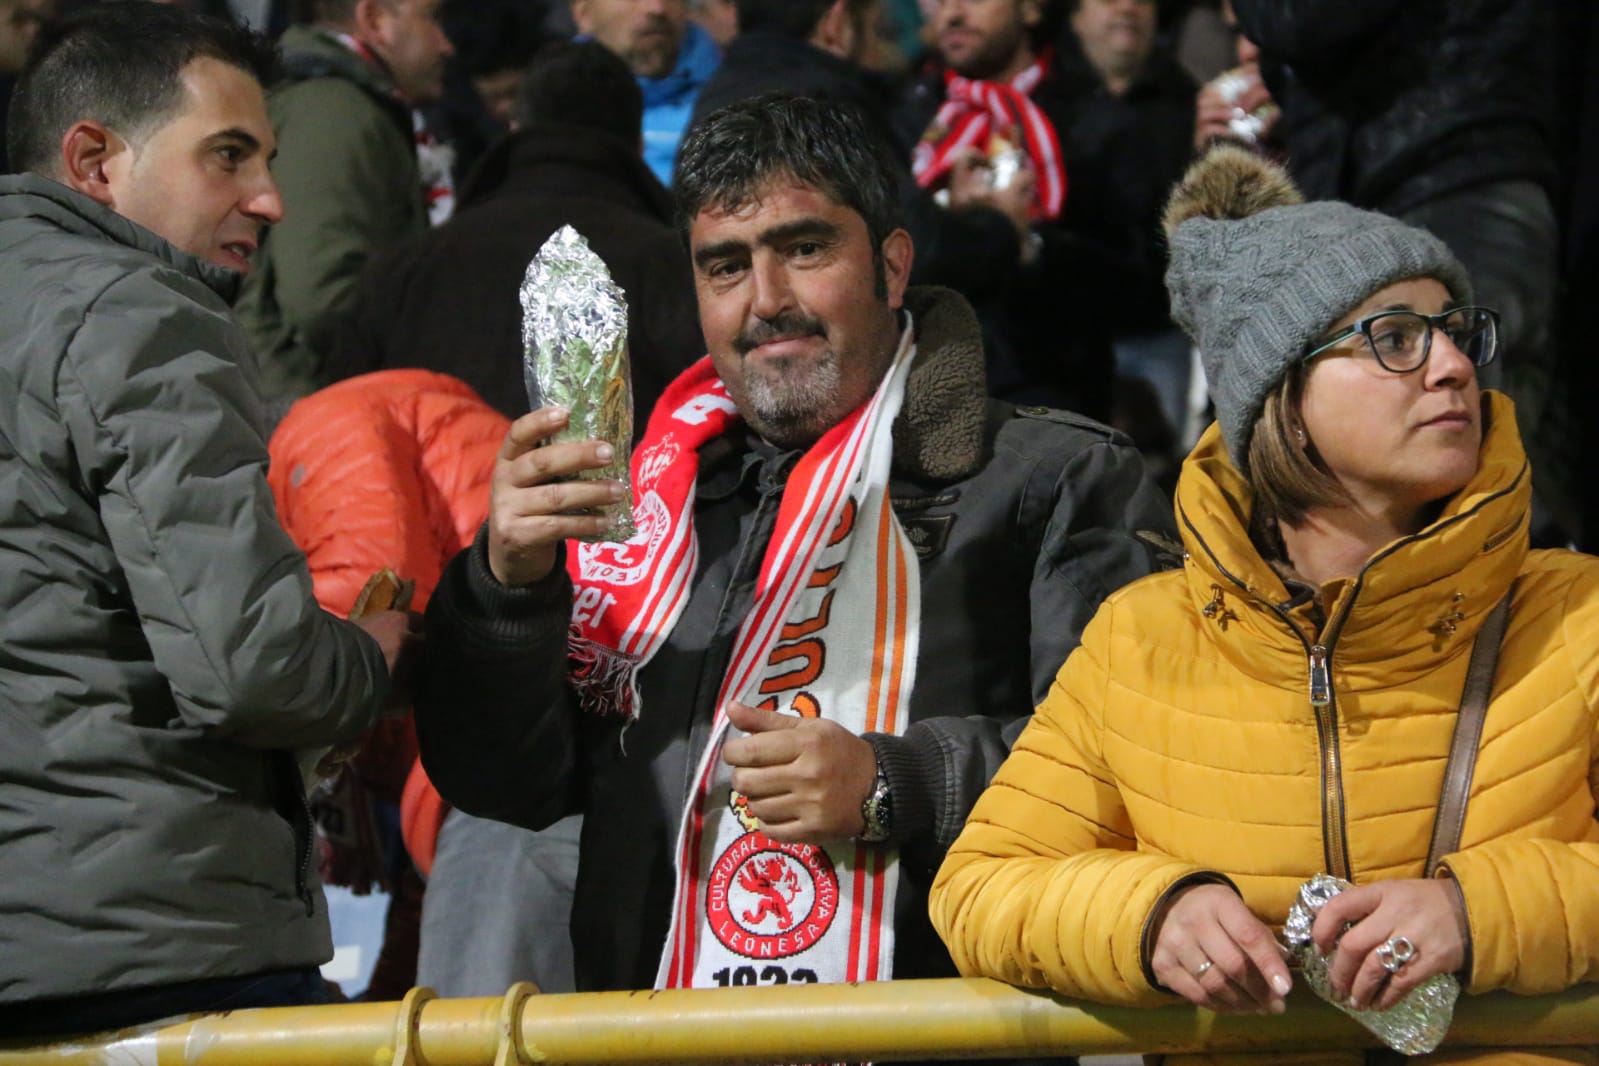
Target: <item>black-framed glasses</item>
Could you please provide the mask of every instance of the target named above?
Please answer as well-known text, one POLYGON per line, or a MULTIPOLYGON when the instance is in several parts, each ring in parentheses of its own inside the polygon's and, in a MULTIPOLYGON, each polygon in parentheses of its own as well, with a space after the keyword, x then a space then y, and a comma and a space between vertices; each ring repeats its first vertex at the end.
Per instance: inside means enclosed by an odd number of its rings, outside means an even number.
POLYGON ((1430 315, 1408 310, 1382 311, 1363 318, 1321 342, 1301 358, 1308 361, 1354 335, 1362 336, 1379 365, 1393 373, 1409 373, 1423 366, 1429 357, 1433 332, 1442 330, 1457 348, 1477 367, 1485 366, 1496 357, 1499 346, 1499 316, 1497 311, 1485 307, 1465 306, 1430 315))

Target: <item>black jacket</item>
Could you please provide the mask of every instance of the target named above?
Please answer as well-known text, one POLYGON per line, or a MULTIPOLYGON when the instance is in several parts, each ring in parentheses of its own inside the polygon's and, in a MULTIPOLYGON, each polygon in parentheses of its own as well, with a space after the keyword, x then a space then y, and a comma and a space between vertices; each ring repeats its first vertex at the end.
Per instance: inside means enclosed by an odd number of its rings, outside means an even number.
POLYGON ((1485 182, 1520 179, 1551 183, 1554 173, 1549 134, 1553 117, 1553 5, 1546 0, 1235 0, 1234 7, 1242 31, 1262 48, 1262 74, 1284 112, 1278 134, 1287 147, 1291 172, 1309 199, 1336 198, 1399 215, 1439 196, 1485 182))
POLYGON ((508 417, 517 417, 529 409, 522 373, 521 306, 518 293, 527 265, 547 238, 562 225, 572 224, 604 261, 627 295, 637 429, 666 384, 704 352, 688 259, 673 223, 670 199, 633 147, 604 133, 572 124, 539 124, 506 138, 485 156, 460 190, 456 214, 448 223, 375 259, 362 275, 352 313, 343 324, 327 368, 331 381, 385 368, 420 367, 457 376, 508 417))
MULTIPOLYGON (((902 850, 894 971, 897 977, 954 976, 954 970, 926 915, 926 891, 944 852, 1104 596, 1155 567, 1156 553, 1147 531, 1171 529, 1170 506, 1153 488, 1131 443, 1104 427, 1061 412, 1015 408, 985 398, 976 323, 968 306, 952 293, 911 289, 919 351, 894 430, 893 505, 920 555, 922 606, 919 659, 905 735, 871 737, 894 790, 893 843, 902 850)), ((719 683, 748 607, 787 474, 797 458, 735 431, 704 449, 695 505, 700 564, 685 612, 639 679, 643 711, 623 737, 617 723, 582 716, 565 684, 571 587, 563 568, 539 585, 510 591, 490 576, 482 537, 449 565, 429 605, 430 672, 416 707, 425 768, 445 798, 468 812, 537 828, 574 809, 586 813, 572 928, 580 990, 650 988, 668 927, 674 887, 672 847, 697 760, 708 738, 719 683)))
POLYGON ((1047 98, 1058 120, 1069 185, 1063 224, 1078 258, 1075 276, 1116 336, 1172 328, 1164 279, 1167 255, 1159 221, 1167 199, 1191 160, 1198 86, 1167 52, 1156 50, 1122 96, 1111 94, 1068 30, 1057 53, 1056 74, 1047 98))
MULTIPOLYGON (((982 322, 990 391, 997 397, 1019 403, 1042 404, 1069 409, 1100 419, 1109 419, 1114 368, 1110 318, 1105 312, 1106 292, 1115 288, 1104 280, 1103 250, 1086 242, 1068 228, 1076 178, 1065 137, 1072 120, 1072 104, 1058 63, 1052 64, 1030 97, 1053 125, 1060 139, 1067 172, 1067 201, 1064 218, 1032 227, 1042 242, 1040 255, 998 291, 971 297, 982 322)), ((914 145, 932 122, 945 99, 944 71, 934 64, 908 86, 894 115, 898 138, 914 145)))

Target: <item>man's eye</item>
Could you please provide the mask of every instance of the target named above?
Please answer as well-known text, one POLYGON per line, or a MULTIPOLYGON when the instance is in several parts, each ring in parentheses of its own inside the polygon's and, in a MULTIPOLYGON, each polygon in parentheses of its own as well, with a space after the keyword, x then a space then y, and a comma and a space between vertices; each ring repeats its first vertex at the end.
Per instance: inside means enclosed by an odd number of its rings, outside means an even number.
POLYGON ((812 241, 802 241, 793 246, 793 253, 803 257, 818 254, 822 249, 820 242, 812 241))
POLYGON ((226 163, 230 165, 237 165, 244 160, 245 154, 243 150, 237 146, 228 145, 219 147, 217 151, 218 156, 226 163))

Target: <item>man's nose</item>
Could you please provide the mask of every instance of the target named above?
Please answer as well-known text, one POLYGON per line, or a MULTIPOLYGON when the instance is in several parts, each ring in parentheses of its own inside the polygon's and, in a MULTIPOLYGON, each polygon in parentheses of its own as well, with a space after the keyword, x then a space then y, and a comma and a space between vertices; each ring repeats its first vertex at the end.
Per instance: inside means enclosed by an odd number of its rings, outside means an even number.
POLYGON ((277 224, 285 215, 280 191, 274 180, 268 174, 241 204, 241 209, 247 216, 267 224, 277 224))
POLYGON ((751 269, 753 291, 750 311, 758 318, 770 320, 793 307, 792 291, 782 264, 774 257, 758 256, 751 269))

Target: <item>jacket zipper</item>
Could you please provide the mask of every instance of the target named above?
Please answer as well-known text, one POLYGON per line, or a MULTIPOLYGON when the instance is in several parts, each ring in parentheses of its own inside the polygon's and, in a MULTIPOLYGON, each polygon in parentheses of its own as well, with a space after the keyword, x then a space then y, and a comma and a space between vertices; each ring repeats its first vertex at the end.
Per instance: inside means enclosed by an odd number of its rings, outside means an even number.
MULTIPOLYGON (((1346 810, 1341 774, 1341 761, 1335 693, 1330 678, 1330 662, 1338 636, 1363 585, 1365 573, 1380 560, 1421 537, 1417 533, 1397 541, 1367 561, 1355 579, 1355 585, 1343 612, 1330 625, 1330 634, 1325 644, 1312 644, 1283 609, 1256 596, 1304 644, 1308 661, 1309 702, 1317 722, 1322 792, 1321 798, 1324 850, 1328 874, 1352 881, 1345 824, 1346 810)), ((1225 567, 1179 503, 1178 516, 1204 550, 1218 571, 1248 596, 1249 586, 1225 567)), ((1466 520, 1493 501, 1515 490, 1528 471, 1525 462, 1511 485, 1451 519, 1446 526, 1466 520)))
POLYGON ((1329 668, 1330 649, 1325 645, 1317 644, 1309 647, 1309 701, 1317 723, 1322 793, 1321 802, 1325 861, 1330 874, 1344 880, 1351 879, 1344 828, 1345 806, 1341 772, 1341 756, 1336 709, 1329 668))

